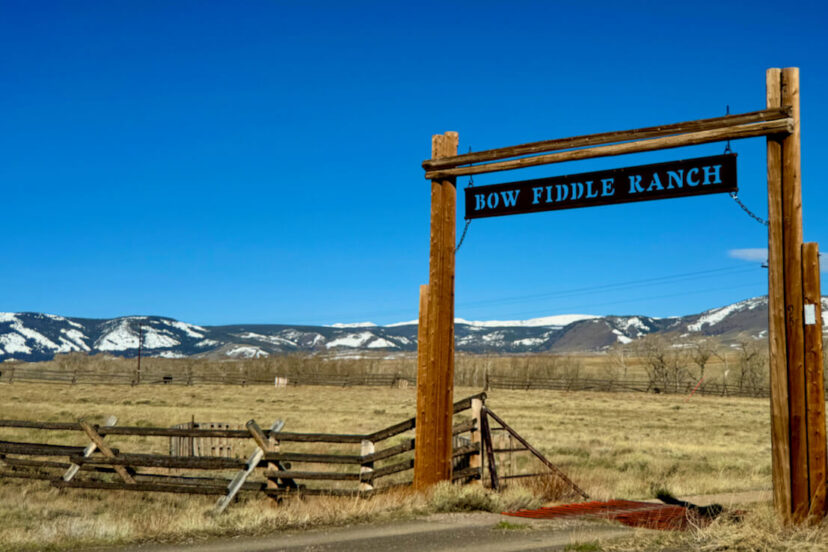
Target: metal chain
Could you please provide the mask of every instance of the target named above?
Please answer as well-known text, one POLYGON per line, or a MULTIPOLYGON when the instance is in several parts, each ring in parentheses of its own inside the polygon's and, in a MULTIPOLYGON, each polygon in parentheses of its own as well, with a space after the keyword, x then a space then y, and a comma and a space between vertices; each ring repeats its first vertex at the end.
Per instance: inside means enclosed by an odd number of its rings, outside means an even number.
MULTIPOLYGON (((454 253, 456 254, 462 245, 466 237, 472 219, 467 219, 462 233, 459 241, 455 248, 454 253)), ((469 181, 466 187, 474 187, 473 175, 469 175, 469 181)), ((469 154, 473 151, 469 148, 469 154)))
POLYGON ((761 224, 765 226, 769 225, 768 221, 763 219, 751 211, 739 198, 737 192, 731 192, 730 195, 746 214, 761 224))
MULTIPOLYGON (((730 192, 730 196, 741 208, 747 215, 759 223, 767 227, 769 224, 767 220, 763 219, 750 210, 738 197, 738 192, 730 192)), ((731 143, 728 139, 724 150, 724 154, 732 154, 731 143)), ((726 116, 730 114, 729 103, 726 107, 726 116)))

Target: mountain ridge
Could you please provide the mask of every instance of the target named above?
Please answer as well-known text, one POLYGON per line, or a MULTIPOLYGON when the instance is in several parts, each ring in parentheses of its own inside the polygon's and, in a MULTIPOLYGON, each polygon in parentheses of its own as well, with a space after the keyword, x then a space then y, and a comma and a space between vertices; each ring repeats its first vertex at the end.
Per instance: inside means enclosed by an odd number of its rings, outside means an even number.
MULTIPOLYGON (((143 355, 170 358, 194 357, 251 358, 294 352, 393 351, 400 352, 415 351, 417 343, 417 321, 378 326, 370 323, 338 324, 325 326, 278 324, 243 324, 200 326, 162 316, 127 316, 108 319, 79 318, 40 313, 24 312, 20 313, 0 313, 0 360, 44 361, 64 353, 107 354, 129 357, 137 355, 140 343, 143 355)), ((628 344, 646 335, 663 334, 683 339, 699 336, 716 336, 727 342, 746 337, 761 339, 767 336, 767 296, 759 296, 694 314, 679 317, 661 318, 639 315, 558 315, 521 321, 469 321, 456 318, 455 335, 457 351, 484 353, 586 352, 605 350, 616 344, 628 344)), ((828 298, 822 298, 822 311, 828 310, 828 298)))

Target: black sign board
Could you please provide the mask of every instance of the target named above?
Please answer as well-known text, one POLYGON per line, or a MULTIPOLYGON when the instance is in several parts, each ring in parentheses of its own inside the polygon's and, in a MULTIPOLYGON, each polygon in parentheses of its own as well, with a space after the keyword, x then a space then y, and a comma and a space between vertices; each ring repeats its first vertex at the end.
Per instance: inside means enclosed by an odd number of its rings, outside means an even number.
POLYGON ((602 171, 466 188, 465 192, 466 212, 465 218, 470 219, 583 207, 624 203, 737 191, 736 164, 736 154, 722 155, 602 171))

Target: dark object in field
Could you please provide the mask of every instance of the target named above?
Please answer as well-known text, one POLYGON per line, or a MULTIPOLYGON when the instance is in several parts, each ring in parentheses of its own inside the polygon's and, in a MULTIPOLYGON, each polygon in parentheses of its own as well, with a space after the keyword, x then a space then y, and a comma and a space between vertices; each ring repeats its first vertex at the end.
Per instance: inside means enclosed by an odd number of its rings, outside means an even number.
POLYGON ((678 499, 666 491, 659 491, 655 497, 666 504, 684 507, 689 511, 700 517, 710 519, 714 519, 723 513, 725 508, 720 504, 713 504, 706 506, 700 506, 678 499))

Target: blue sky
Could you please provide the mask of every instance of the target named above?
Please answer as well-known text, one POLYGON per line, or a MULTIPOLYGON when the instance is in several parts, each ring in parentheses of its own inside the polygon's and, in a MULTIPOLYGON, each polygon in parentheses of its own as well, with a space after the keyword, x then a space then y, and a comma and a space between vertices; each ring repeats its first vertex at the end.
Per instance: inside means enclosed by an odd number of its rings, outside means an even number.
MULTIPOLYGON (((0 311, 40 311, 87 318, 154 313, 201 324, 272 323, 394 322, 416 318, 418 287, 428 279, 429 188, 419 163, 430 155, 430 135, 450 130, 459 131, 461 151, 486 149, 537 140, 691 120, 764 108, 766 67, 801 67, 804 238, 828 245, 825 177, 828 167, 828 10, 822 2, 365 2, 186 2, 182 1, 40 2, 0 0, 0 182, 4 196, 0 311)), ((518 319, 566 313, 677 315, 696 312, 766 292, 766 272, 757 260, 734 258, 729 251, 766 247, 766 229, 746 216, 727 195, 710 196, 475 220, 457 257, 457 315, 469 319, 518 319)), ((722 153, 723 143, 698 147, 556 165, 476 177, 479 185, 722 153)), ((764 139, 736 141, 741 199, 763 217, 767 212, 764 139)), ((457 235, 463 225, 461 200, 457 235)))

